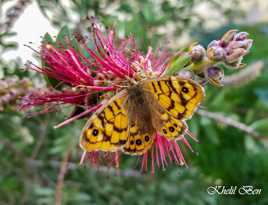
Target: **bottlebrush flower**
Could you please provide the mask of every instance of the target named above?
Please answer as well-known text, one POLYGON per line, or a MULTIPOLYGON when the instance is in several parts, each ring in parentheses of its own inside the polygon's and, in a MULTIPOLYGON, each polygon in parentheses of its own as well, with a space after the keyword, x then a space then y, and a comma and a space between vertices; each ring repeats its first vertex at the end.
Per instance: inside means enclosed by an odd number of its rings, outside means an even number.
MULTIPOLYGON (((62 124, 63 125, 86 114, 93 113, 99 109, 104 102, 119 91, 127 80, 132 79, 138 80, 139 75, 145 74, 156 77, 162 76, 167 68, 170 57, 169 53, 165 51, 154 54, 150 48, 145 56, 137 49, 133 38, 120 40, 118 44, 115 43, 114 33, 111 29, 107 34, 102 33, 98 25, 93 21, 92 28, 92 40, 94 47, 89 47, 86 41, 78 42, 78 48, 75 48, 70 39, 64 38, 63 42, 58 41, 54 43, 43 42, 40 51, 36 51, 39 55, 42 61, 42 66, 38 66, 32 63, 28 63, 30 68, 42 74, 47 78, 57 80, 55 85, 47 90, 43 91, 33 91, 23 98, 21 102, 21 109, 28 109, 35 106, 57 104, 68 104, 81 107, 86 111, 72 117, 62 124)), ((185 137, 181 136, 175 140, 169 140, 156 133, 152 147, 143 155, 142 166, 142 170, 148 171, 148 164, 150 160, 152 173, 155 173, 155 167, 164 168, 169 162, 174 162, 179 165, 186 165, 179 143, 181 142, 191 149, 190 145, 185 137)), ((119 153, 104 153, 99 151, 95 151, 84 155, 83 159, 89 159, 94 164, 104 161, 108 161, 115 166, 119 166, 119 153)), ((192 136, 189 131, 187 133, 192 136)))

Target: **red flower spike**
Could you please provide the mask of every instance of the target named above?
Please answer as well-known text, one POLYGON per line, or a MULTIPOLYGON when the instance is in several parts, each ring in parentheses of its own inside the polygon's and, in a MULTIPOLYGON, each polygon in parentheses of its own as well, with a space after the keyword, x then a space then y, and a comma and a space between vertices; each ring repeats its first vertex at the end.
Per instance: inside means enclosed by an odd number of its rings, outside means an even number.
POLYGON ((80 161, 80 165, 81 164, 86 160, 90 162, 90 165, 94 165, 92 166, 97 167, 101 164, 103 164, 109 167, 112 167, 119 168, 120 159, 119 152, 105 152, 97 151, 93 151, 91 152, 85 152, 82 157, 80 161))
POLYGON ((153 144, 151 149, 144 153, 142 157, 141 170, 144 172, 148 172, 149 168, 148 167, 148 161, 150 160, 151 168, 151 174, 154 175, 155 173, 155 167, 165 169, 166 166, 170 163, 174 163, 180 166, 184 165, 187 166, 186 162, 180 147, 179 143, 185 144, 193 153, 193 150, 191 146, 187 140, 184 136, 180 136, 180 138, 176 140, 169 140, 162 136, 158 134, 156 134, 153 144), (150 159, 149 158, 150 155, 150 159))
POLYGON ((82 64, 81 60, 73 48, 63 49, 57 49, 51 45, 47 44, 42 46, 41 53, 41 59, 48 65, 41 68, 36 67, 38 72, 42 72, 50 77, 64 82, 73 86, 84 85, 94 85, 94 80, 88 72, 86 72, 87 68, 82 64))
POLYGON ((37 106, 49 103, 66 104, 79 105, 83 105, 86 101, 86 100, 91 94, 92 93, 80 92, 66 91, 47 91, 43 92, 39 90, 35 90, 30 92, 25 96, 23 97, 20 103, 20 109, 28 109, 34 106, 37 106))

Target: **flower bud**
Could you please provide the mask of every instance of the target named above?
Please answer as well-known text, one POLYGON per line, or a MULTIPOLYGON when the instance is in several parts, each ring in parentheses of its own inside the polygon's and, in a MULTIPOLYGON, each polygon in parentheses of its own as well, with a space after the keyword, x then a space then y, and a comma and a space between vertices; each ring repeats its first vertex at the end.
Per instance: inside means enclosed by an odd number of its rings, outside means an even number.
POLYGON ((203 46, 199 44, 200 45, 197 45, 191 48, 190 53, 189 53, 191 57, 191 60, 194 62, 201 61, 205 55, 206 52, 204 47, 203 46))
POLYGON ((230 43, 226 49, 230 50, 240 48, 244 48, 242 49, 249 50, 251 48, 253 41, 254 40, 248 39, 247 40, 239 41, 234 41, 230 42, 230 43))
POLYGON ((232 64, 240 60, 240 58, 241 58, 248 53, 247 52, 245 49, 241 48, 236 48, 238 49, 233 50, 231 54, 230 55, 226 55, 225 58, 226 63, 228 64, 232 64))
POLYGON ((249 34, 246 32, 241 32, 237 33, 234 37, 234 40, 237 41, 242 41, 246 39, 247 39, 249 34))
POLYGON ((233 40, 237 32, 237 30, 233 29, 231 30, 230 30, 225 33, 221 39, 221 40, 224 44, 228 44, 229 42, 233 40))
POLYGON ((217 46, 218 48, 219 44, 219 41, 215 40, 214 40, 208 44, 208 48, 212 47, 216 47, 217 46))
POLYGON ((209 49, 208 47, 207 54, 208 58, 214 61, 219 61, 224 59, 225 53, 224 49, 220 47, 210 47, 209 49))
POLYGON ((245 48, 248 52, 252 46, 253 42, 253 40, 252 39, 248 39, 244 41, 245 43, 244 49, 245 48))
POLYGON ((209 82, 210 83, 215 86, 219 86, 218 87, 222 86, 222 82, 224 77, 224 72, 221 68, 214 66, 207 68, 205 72, 205 77, 209 82))

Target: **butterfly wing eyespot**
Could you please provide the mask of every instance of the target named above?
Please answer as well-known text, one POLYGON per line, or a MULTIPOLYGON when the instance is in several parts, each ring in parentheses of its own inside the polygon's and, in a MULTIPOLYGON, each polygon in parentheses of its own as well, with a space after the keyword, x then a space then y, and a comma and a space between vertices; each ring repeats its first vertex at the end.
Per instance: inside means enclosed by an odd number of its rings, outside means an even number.
POLYGON ((145 153, 151 146, 153 142, 153 137, 151 134, 147 133, 145 133, 141 134, 139 129, 136 123, 132 123, 134 124, 129 128, 128 133, 128 138, 126 143, 122 146, 122 150, 125 154, 136 155, 140 155, 145 153))
POLYGON ((82 149, 88 152, 100 150, 98 151, 111 151, 111 152, 119 150, 121 146, 125 144, 127 140, 128 134, 127 130, 128 126, 128 119, 127 114, 123 106, 124 101, 126 98, 125 96, 117 95, 112 99, 104 106, 98 111, 94 114, 91 117, 82 132, 80 139, 80 145, 82 149))
POLYGON ((134 132, 131 131, 130 130, 128 139, 126 143, 122 148, 122 150, 125 154, 136 155, 141 155, 145 153, 151 146, 153 142, 153 136, 148 133, 139 134, 139 132, 137 128, 136 130, 138 131, 134 132))
POLYGON ((176 119, 172 116, 169 114, 166 113, 161 116, 160 117, 163 122, 163 126, 160 128, 158 132, 163 136, 169 139, 170 140, 176 139, 178 137, 184 134, 187 128, 187 126, 184 120, 180 120, 176 119), (168 115, 168 117, 164 116, 167 115, 168 115))

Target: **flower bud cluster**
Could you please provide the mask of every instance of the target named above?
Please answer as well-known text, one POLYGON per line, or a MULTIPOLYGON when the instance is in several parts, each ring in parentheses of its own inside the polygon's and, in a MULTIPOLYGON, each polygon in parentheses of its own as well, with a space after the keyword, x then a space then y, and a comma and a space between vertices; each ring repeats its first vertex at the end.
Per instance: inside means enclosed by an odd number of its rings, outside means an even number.
POLYGON ((4 80, 0 80, 0 111, 3 111, 5 106, 10 105, 14 105, 16 101, 16 100, 25 95, 29 90, 31 86, 31 85, 30 81, 28 79, 24 79, 20 80, 16 77, 11 77, 4 80))
POLYGON ((252 39, 248 39, 248 33, 246 32, 237 32, 237 30, 228 30, 230 31, 226 32, 220 40, 215 40, 211 42, 208 46, 207 51, 207 55, 210 60, 218 62, 218 61, 222 61, 223 62, 227 65, 233 68, 240 68, 242 64, 241 64, 243 57, 247 54, 248 54, 250 48, 251 48, 253 41, 252 39))
POLYGON ((207 81, 213 85, 218 86, 222 86, 222 82, 224 77, 224 72, 223 67, 231 69, 235 69, 242 68, 244 64, 242 62, 244 55, 248 54, 254 40, 248 38, 248 32, 239 32, 233 29, 228 31, 218 40, 214 40, 210 43, 206 50, 201 44, 196 44, 190 47, 188 51, 188 55, 190 56, 189 65, 187 69, 192 71, 194 73, 207 81))

